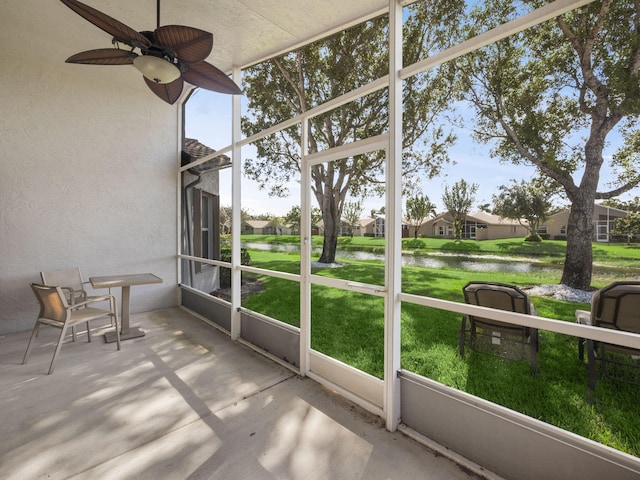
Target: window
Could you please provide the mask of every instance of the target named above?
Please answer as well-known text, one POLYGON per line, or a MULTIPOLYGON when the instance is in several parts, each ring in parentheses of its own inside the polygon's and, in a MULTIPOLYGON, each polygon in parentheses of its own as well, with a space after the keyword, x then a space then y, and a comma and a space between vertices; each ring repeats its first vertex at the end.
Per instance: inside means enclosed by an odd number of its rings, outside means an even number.
POLYGON ((548 229, 547 225, 543 225, 537 229, 537 233, 540 234, 546 234, 548 233, 548 229))
MULTIPOLYGON (((194 189, 193 197, 194 213, 193 217, 194 225, 194 256, 210 259, 220 259, 220 231, 218 219, 219 219, 219 196, 210 194, 199 189, 194 189)), ((203 264, 198 262, 195 269, 197 274, 202 271, 203 264)))
POLYGON ((445 234, 445 230, 444 226, 440 225, 442 226, 438 226, 438 235, 440 236, 444 236, 445 234))
POLYGON ((567 231, 565 224, 564 226, 563 224, 560 228, 560 234, 562 235, 566 235, 567 231))

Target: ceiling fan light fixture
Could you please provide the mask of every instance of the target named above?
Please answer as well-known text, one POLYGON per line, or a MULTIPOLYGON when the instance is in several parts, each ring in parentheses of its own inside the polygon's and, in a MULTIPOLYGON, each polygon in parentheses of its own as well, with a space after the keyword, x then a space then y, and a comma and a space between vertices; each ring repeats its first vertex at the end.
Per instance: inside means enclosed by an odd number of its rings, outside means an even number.
POLYGON ((178 79, 181 75, 180 69, 177 66, 162 58, 151 55, 140 55, 133 60, 133 65, 149 80, 159 84, 165 84, 170 83, 178 79))

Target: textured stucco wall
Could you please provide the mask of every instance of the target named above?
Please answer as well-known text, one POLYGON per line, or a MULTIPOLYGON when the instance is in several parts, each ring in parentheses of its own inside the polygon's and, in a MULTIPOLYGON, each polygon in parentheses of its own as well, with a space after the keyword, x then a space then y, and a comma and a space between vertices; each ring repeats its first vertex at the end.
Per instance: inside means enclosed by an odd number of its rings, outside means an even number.
POLYGON ((28 284, 39 280, 39 272, 79 266, 84 277, 113 274, 151 272, 163 278, 164 284, 132 287, 131 313, 177 305, 178 298, 176 262, 177 225, 176 168, 178 164, 178 107, 166 104, 149 92, 140 76, 129 66, 111 67, 66 65, 62 61, 48 64, 5 55, 0 66, 0 103, 2 107, 0 128, 0 334, 31 329, 39 308, 28 284))

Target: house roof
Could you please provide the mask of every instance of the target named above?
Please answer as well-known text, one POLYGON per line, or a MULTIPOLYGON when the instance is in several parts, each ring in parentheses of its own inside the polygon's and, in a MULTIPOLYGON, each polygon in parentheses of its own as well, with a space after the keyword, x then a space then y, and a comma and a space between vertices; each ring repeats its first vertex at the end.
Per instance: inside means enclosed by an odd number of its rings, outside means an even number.
POLYGON ((505 218, 483 211, 479 211, 467 216, 468 220, 470 218, 480 222, 492 225, 520 225, 520 222, 518 220, 505 218))
MULTIPOLYGON (((608 211, 616 216, 620 216, 625 217, 628 213, 627 211, 612 207, 607 207, 606 205, 596 204, 594 206, 594 214, 599 210, 604 212, 608 211)), ((550 216, 550 218, 554 218, 554 217, 568 214, 570 211, 569 207, 565 209, 561 210, 550 216)))
MULTIPOLYGON (((201 158, 215 153, 215 150, 199 142, 197 139, 185 138, 182 154, 182 165, 185 165, 201 158)), ((220 155, 191 168, 201 173, 203 172, 226 167, 231 166, 231 159, 225 155, 220 155)))
POLYGON ((263 229, 269 225, 269 221, 265 220, 246 220, 245 223, 253 228, 263 229))
MULTIPOLYGON (((475 221, 479 223, 484 223, 488 225, 520 225, 519 221, 505 218, 482 211, 478 211, 466 216, 466 221, 475 221)), ((433 223, 439 221, 447 223, 453 223, 453 218, 448 212, 444 212, 424 223, 433 223)))
POLYGON ((609 211, 610 213, 614 213, 622 216, 626 216, 628 213, 627 211, 613 207, 607 207, 609 206, 599 204, 595 204, 595 209, 598 210, 609 211))
POLYGON ((373 218, 361 218, 363 219, 359 219, 359 224, 361 227, 365 227, 375 222, 375 219, 373 218))

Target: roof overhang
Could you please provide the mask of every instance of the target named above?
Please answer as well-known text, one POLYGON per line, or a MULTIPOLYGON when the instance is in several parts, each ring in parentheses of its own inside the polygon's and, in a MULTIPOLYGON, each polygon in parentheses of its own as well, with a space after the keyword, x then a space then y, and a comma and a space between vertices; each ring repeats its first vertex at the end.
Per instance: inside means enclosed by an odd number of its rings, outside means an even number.
MULTIPOLYGON (((207 61, 230 74, 234 68, 242 68, 341 30, 346 27, 385 13, 389 5, 389 0, 361 0, 350 2, 342 0, 297 0, 293 2, 274 0, 193 0, 189 1, 160 2, 160 24, 188 25, 211 32, 214 36, 213 49, 207 61)), ((2 0, 0 38, 4 53, 22 57, 31 57, 40 62, 62 64, 71 55, 85 50, 110 47, 112 38, 106 33, 82 18, 59 1, 25 0, 2 0)), ((152 0, 132 2, 128 0, 83 0, 86 4, 116 19, 137 31, 152 30, 156 28, 156 2, 152 0)), ((71 69, 110 69, 102 66, 66 65, 71 69)))

